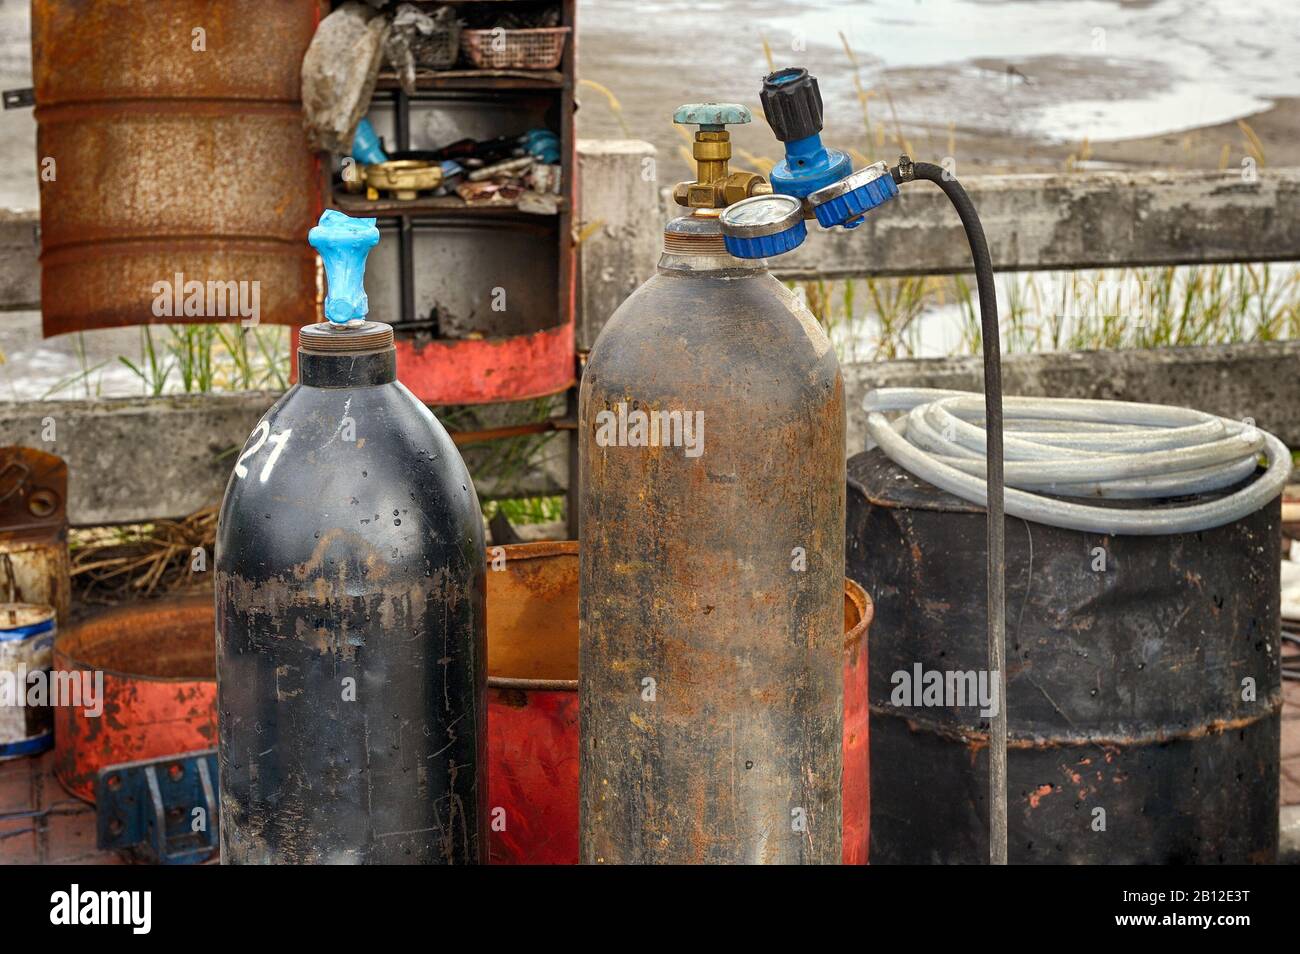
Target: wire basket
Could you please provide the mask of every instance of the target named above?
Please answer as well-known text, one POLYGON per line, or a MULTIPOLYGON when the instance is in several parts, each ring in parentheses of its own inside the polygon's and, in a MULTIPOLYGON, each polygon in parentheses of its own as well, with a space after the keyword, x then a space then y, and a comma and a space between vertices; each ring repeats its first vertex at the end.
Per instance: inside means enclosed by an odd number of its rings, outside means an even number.
POLYGON ((464 30, 461 35, 461 49, 465 56, 476 68, 491 69, 553 70, 559 66, 570 27, 550 27, 552 28, 464 30))
POLYGON ((416 33, 411 42, 411 49, 416 67, 438 70, 454 67, 458 58, 461 35, 461 26, 459 21, 453 20, 448 24, 438 26, 428 35, 416 33))

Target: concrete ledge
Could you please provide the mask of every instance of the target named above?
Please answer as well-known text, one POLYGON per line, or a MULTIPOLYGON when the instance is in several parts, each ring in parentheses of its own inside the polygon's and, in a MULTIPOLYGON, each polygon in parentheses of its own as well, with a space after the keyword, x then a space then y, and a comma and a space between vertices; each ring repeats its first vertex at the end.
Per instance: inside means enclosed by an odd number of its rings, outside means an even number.
MULTIPOLYGON (((220 499, 237 451, 277 394, 258 392, 123 400, 0 403, 0 445, 19 444, 56 452, 68 461, 70 476, 69 518, 76 525, 108 524, 182 515, 220 499), (45 440, 52 424, 54 441, 45 440)), ((1251 417, 1293 447, 1300 447, 1300 341, 1281 343, 1142 351, 1098 352, 1008 356, 1003 361, 1007 394, 1103 398, 1185 405, 1235 418, 1251 417)), ((856 453, 865 447, 865 414, 860 407, 866 391, 873 387, 918 386, 980 391, 983 367, 978 357, 861 363, 845 367, 849 453, 856 453)), ((509 489, 476 479, 481 497, 561 493, 567 476, 560 460, 554 460, 512 482, 509 489)))
POLYGON ((25 445, 60 455, 69 464, 69 520, 75 525, 95 525, 182 516, 220 499, 237 453, 264 412, 272 405, 279 395, 267 392, 88 401, 0 402, 0 445, 25 445))
MULTIPOLYGON (((93 526, 181 517, 221 499, 238 452, 266 410, 280 397, 270 391, 82 401, 0 402, 0 446, 21 445, 45 450, 63 457, 69 464, 69 520, 75 526, 93 526)), ((563 455, 549 455, 535 470, 511 480, 507 488, 490 479, 475 479, 480 498, 563 494, 567 476, 563 455)), ((472 468, 476 448, 464 450, 472 468)))
MULTIPOLYGON (((996 270, 1076 269, 1132 265, 1167 265, 1300 260, 1300 168, 1259 169, 1255 182, 1244 181, 1240 170, 1223 172, 1099 172, 1065 175, 982 176, 961 181, 979 211, 996 270)), ((970 251, 958 218, 947 198, 931 183, 905 184, 898 198, 872 213, 858 230, 823 232, 813 225, 805 245, 773 262, 774 273, 783 278, 837 278, 870 275, 944 274, 970 271, 970 251)))

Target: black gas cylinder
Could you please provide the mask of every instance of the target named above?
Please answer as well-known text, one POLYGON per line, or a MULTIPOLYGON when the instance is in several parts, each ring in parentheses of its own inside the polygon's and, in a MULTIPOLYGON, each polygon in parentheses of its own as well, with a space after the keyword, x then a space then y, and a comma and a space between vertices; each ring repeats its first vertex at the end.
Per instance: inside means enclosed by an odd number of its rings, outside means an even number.
POLYGON ((392 329, 365 319, 364 254, 379 240, 373 221, 328 212, 311 234, 329 273, 328 321, 302 329, 297 382, 264 416, 237 457, 220 513, 216 567, 222 862, 474 863, 485 849, 486 746, 484 541, 478 500, 465 465, 443 426, 397 379, 392 329))

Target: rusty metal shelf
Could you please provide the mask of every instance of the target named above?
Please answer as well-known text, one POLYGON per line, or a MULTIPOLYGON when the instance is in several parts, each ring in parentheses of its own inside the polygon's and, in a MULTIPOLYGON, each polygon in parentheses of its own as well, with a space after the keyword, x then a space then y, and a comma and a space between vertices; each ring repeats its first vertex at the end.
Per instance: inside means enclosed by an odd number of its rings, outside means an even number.
POLYGON ((335 190, 333 197, 333 207, 350 214, 377 216, 408 216, 457 214, 469 217, 523 217, 541 219, 551 218, 567 208, 567 197, 557 195, 557 211, 553 213, 534 213, 522 211, 515 205, 468 205, 457 196, 426 196, 411 200, 390 199, 368 200, 361 196, 335 190))
MULTIPOLYGON (((563 73, 556 71, 507 70, 496 69, 454 69, 450 70, 416 70, 416 82, 418 90, 460 90, 464 91, 483 90, 559 90, 565 87, 566 79, 563 73)), ((380 72, 375 89, 388 90, 401 88, 395 74, 390 72, 380 72)))

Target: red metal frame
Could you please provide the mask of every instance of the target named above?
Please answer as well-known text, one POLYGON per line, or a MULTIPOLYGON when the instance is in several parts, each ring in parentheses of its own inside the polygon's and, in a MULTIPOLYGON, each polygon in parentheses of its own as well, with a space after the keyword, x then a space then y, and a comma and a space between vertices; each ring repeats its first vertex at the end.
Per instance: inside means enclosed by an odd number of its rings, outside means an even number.
MULTIPOLYGON (((575 324, 570 320, 562 325, 531 334, 505 338, 470 340, 416 340, 398 337, 395 341, 398 380, 423 402, 430 404, 471 404, 525 400, 563 392, 575 383, 575 324)), ((297 380, 297 353, 299 333, 296 327, 291 333, 292 377, 297 380)))

